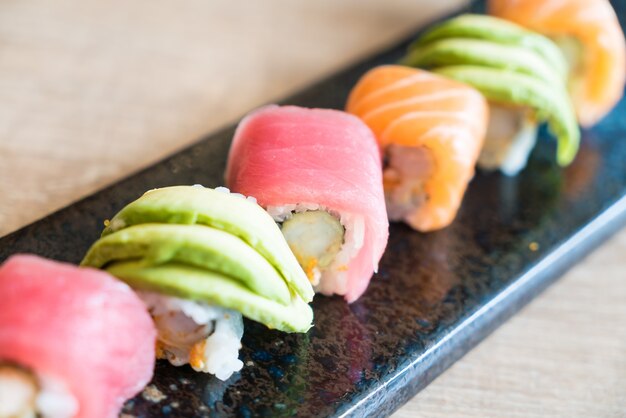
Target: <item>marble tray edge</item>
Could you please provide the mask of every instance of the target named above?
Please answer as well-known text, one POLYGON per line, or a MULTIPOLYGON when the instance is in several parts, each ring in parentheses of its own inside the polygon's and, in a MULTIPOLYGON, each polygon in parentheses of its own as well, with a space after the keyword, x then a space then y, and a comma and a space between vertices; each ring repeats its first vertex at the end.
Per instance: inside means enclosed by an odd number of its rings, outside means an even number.
POLYGON ((429 384, 542 292, 562 277, 565 273, 626 225, 626 194, 612 204, 578 231, 559 245, 491 299, 468 316, 445 336, 430 347, 421 355, 405 362, 391 378, 340 412, 337 416, 355 418, 367 416, 383 417, 389 416, 429 384))

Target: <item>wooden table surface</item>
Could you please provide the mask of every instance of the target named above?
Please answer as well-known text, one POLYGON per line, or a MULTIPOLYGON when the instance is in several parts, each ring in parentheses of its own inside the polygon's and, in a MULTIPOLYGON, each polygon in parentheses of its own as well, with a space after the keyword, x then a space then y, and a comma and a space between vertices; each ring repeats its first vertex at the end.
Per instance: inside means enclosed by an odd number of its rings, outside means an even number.
MULTIPOLYGON (((239 0, 137 0, 85 1, 5 0, 0 3, 0 229, 1 236, 158 160, 257 106, 280 97, 385 46, 433 17, 464 3, 460 0, 315 0, 269 0, 254 2, 239 0)), ((621 232, 573 269, 568 274, 396 413, 396 417, 504 417, 562 416, 567 417, 626 417, 626 231, 621 232)))

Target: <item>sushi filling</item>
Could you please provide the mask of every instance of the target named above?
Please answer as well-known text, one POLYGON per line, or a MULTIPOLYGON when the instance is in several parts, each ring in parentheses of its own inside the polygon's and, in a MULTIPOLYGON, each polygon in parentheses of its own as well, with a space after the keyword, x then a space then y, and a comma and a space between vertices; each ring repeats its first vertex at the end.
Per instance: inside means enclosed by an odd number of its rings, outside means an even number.
POLYGON ((282 224, 282 232, 298 261, 313 284, 319 284, 321 273, 329 267, 341 249, 343 242, 344 230, 338 219, 325 211, 317 210, 296 213, 282 224))
POLYGON ((516 175, 526 166, 529 155, 535 145, 537 136, 537 123, 533 117, 532 109, 506 106, 490 103, 490 116, 484 145, 478 160, 478 166, 486 170, 501 170, 505 175, 512 176, 516 175))
POLYGON ((154 320, 158 332, 157 345, 157 358, 166 359, 173 365, 178 366, 189 364, 194 370, 214 374, 219 380, 226 380, 235 372, 240 371, 244 364, 238 359, 243 331, 243 321, 241 313, 220 307, 197 301, 188 300, 151 292, 139 292, 138 294, 147 306, 154 320))
POLYGON ((269 206, 266 211, 281 225, 281 229, 288 244, 313 285, 316 291, 327 295, 336 294, 345 294, 348 289, 347 277, 346 272, 350 263, 362 247, 364 242, 364 217, 347 214, 338 214, 318 204, 301 203, 281 206, 269 206))
POLYGON ((37 376, 27 370, 15 365, 0 363, 0 418, 32 418, 36 417, 51 418, 69 418, 75 416, 78 411, 78 402, 65 385, 56 379, 41 375, 37 376))
POLYGON ((421 147, 407 147, 396 145, 389 145, 386 150, 383 177, 385 197, 389 219, 393 221, 403 220, 411 215, 428 200, 428 194, 424 186, 435 170, 435 163, 428 149, 421 147))

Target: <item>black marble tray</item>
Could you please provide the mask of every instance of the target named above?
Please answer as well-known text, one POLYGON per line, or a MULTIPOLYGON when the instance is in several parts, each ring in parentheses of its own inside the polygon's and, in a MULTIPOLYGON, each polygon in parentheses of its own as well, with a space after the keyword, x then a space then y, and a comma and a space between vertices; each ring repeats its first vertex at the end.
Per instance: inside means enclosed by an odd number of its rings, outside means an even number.
MULTIPOLYGON (((583 134, 583 146, 575 162, 563 171, 553 164, 554 143, 544 134, 525 171, 515 179, 493 174, 478 174, 472 183, 457 219, 448 229, 426 235, 417 233, 400 224, 392 224, 388 249, 367 293, 357 302, 349 306, 339 298, 317 297, 314 302, 315 326, 307 335, 286 335, 247 321, 241 356, 247 367, 224 383, 186 367, 176 368, 159 361, 150 388, 126 404, 124 413, 140 417, 169 415, 179 417, 204 416, 384 416, 393 412, 610 234, 619 229, 626 220, 626 104, 623 100, 606 120, 583 134)), ((234 128, 229 128, 205 138, 193 146, 133 176, 18 231, 0 240, 0 261, 16 252, 30 252, 76 264, 100 233, 103 220, 148 189, 167 185, 200 183, 212 187, 221 185, 226 154, 234 128)), ((341 108, 351 87, 363 72, 375 65, 394 62, 403 54, 408 41, 315 85, 284 102, 303 106, 341 108)), ((622 19, 626 16, 626 3, 618 0, 614 4, 622 19)), ((469 7, 474 11, 483 10, 481 1, 469 7)))

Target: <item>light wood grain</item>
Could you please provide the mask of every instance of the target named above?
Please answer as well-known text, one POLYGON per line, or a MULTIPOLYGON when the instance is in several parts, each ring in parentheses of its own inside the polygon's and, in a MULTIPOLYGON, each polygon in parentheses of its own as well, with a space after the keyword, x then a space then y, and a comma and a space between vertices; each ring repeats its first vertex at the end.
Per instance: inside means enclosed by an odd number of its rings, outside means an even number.
POLYGON ((624 270, 626 266, 626 231, 623 231, 573 269, 558 282, 456 364, 397 413, 397 418, 451 416, 460 417, 626 417, 626 304, 626 286, 624 270))
MULTIPOLYGON (((394 41, 421 23, 460 4, 463 0, 366 0, 266 1, 220 0, 154 1, 4 0, 0 6, 0 236, 158 160, 260 104, 270 102, 394 41)), ((481 416, 622 416, 626 406, 626 326, 626 283, 624 279, 626 232, 621 233, 458 363, 397 413, 396 417, 481 416)))
POLYGON ((3 198, 0 208, 0 235, 5 234, 169 154, 219 126, 229 123, 259 104, 272 101, 377 50, 453 4, 461 4, 460 0, 429 1, 427 10, 408 0, 394 0, 385 2, 353 0, 338 2, 332 0, 300 1, 277 0, 257 2, 219 0, 157 1, 136 1, 24 0, 0 2, 0 194, 3 198))

